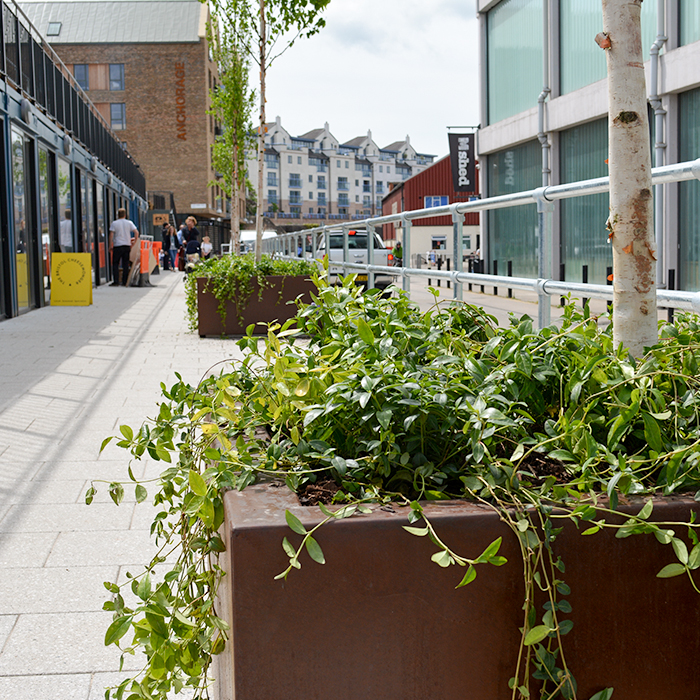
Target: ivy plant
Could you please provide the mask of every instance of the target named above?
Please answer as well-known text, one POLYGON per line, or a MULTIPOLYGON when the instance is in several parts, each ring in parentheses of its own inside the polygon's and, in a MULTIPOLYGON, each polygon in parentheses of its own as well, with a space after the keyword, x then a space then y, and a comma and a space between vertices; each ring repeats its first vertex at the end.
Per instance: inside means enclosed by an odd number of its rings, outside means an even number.
MULTIPOLYGON (((112 596, 105 606, 115 613, 104 642, 118 645, 125 654, 145 653, 143 671, 110 691, 115 699, 165 698, 170 691, 192 686, 196 698, 207 698, 207 675, 213 656, 224 648, 227 624, 216 615, 216 590, 223 574, 217 560, 225 546, 218 532, 223 520, 223 492, 243 488, 261 479, 281 479, 292 489, 331 477, 339 487, 332 503, 321 506, 326 520, 350 517, 372 502, 405 505, 408 534, 432 540, 436 565, 462 569, 454 584, 465 587, 475 579, 480 565, 504 566, 498 539, 480 553, 461 554, 446 545, 424 511, 423 502, 465 498, 497 509, 519 543, 524 568, 525 590, 519 654, 509 686, 513 698, 577 698, 576 680, 565 657, 565 638, 572 628, 565 564, 556 553, 556 540, 565 518, 584 526, 583 536, 611 527, 619 538, 648 534, 668 546, 673 561, 658 572, 658 577, 685 576, 696 590, 695 572, 700 566, 700 548, 694 516, 686 523, 651 522, 655 496, 690 492, 700 501, 700 410, 699 391, 700 325, 694 315, 680 315, 675 324, 661 327, 659 342, 637 360, 613 345, 611 329, 569 303, 560 325, 534 330, 530 317, 514 318, 505 330, 480 309, 462 304, 442 309, 437 303, 425 314, 397 289, 392 297, 358 289, 352 276, 336 287, 320 277, 312 304, 301 307, 295 319, 271 326, 263 340, 247 335, 237 341, 245 356, 239 363, 223 362, 192 388, 180 379, 164 390, 155 417, 136 430, 121 425, 118 441, 137 460, 145 455, 167 466, 152 486, 127 475, 139 501, 146 500, 149 487, 159 510, 151 529, 162 550, 144 571, 129 580, 137 604, 126 604, 121 585, 105 583, 112 596), (618 500, 634 493, 646 500, 639 513, 619 519, 618 500), (153 574, 164 566, 167 572, 158 584, 153 574)), ((281 544, 290 562, 281 579, 301 567, 307 553, 313 562, 324 563, 322 524, 309 530, 289 512, 286 522, 303 539, 296 548, 286 538, 281 544)), ((116 503, 123 497, 125 482, 107 485, 116 503)), ((610 700, 612 688, 598 692, 592 700, 610 700)), ((89 503, 99 485, 95 481, 86 497, 89 503)))
POLYGON ((201 278, 205 280, 204 290, 214 295, 218 302, 218 312, 224 325, 226 320, 226 308, 228 302, 233 302, 237 314, 240 318, 253 292, 252 280, 256 279, 260 296, 265 287, 269 286, 265 277, 273 275, 286 277, 291 276, 304 276, 309 277, 317 271, 315 263, 302 259, 279 259, 265 255, 256 263, 253 253, 243 255, 232 254, 204 261, 197 265, 185 279, 186 301, 189 329, 195 332, 197 328, 197 279, 201 278))

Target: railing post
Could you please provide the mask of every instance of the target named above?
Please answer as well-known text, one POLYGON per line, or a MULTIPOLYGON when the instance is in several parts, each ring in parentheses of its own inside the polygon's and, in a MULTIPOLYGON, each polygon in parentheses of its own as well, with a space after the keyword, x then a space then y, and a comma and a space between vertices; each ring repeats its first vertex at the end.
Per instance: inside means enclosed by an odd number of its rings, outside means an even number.
MULTIPOLYGON (((442 256, 438 255, 436 255, 436 261, 437 271, 441 271, 443 260, 442 256)), ((441 286, 441 279, 439 276, 436 281, 436 285, 439 289, 441 286)), ((449 288, 449 283, 448 281, 447 287, 449 288)))
MULTIPOLYGON (((667 275, 667 287, 670 291, 675 289, 675 269, 669 269, 667 275)), ((674 323, 674 310, 672 306, 667 309, 667 317, 668 323, 674 323)))
MULTIPOLYGON (((540 280, 552 279, 552 239, 554 202, 546 198, 546 187, 541 187, 534 191, 534 198, 537 205, 538 223, 538 276, 540 280)), ((551 324, 551 307, 549 296, 544 293, 544 285, 538 284, 538 327, 542 329, 551 324)))
MULTIPOLYGON (((455 273, 463 272, 463 230, 464 214, 458 212, 456 207, 452 210, 453 232, 453 246, 454 268, 455 273)), ((455 275, 455 281, 453 295, 454 300, 463 300, 463 285, 458 281, 455 275)))
MULTIPOLYGON (((404 215, 402 215, 402 240, 403 254, 402 267, 410 267, 411 263, 411 221, 404 215)), ((402 286, 404 291, 408 294, 410 294, 410 277, 404 274, 402 278, 402 286)))
MULTIPOLYGON (((367 232, 367 265, 374 265, 374 242, 375 229, 374 225, 368 223, 366 224, 367 232)), ((375 284, 375 276, 374 271, 368 270, 367 281, 367 290, 374 288, 375 284)))
MULTIPOLYGON (((582 265, 582 284, 588 284, 588 265, 582 265)), ((582 306, 584 309, 587 303, 588 303, 589 299, 584 297, 582 300, 582 306)))
MULTIPOLYGON (((493 275, 496 276, 498 275, 498 261, 494 259, 493 264, 493 275)), ((498 296, 498 287, 494 286, 493 289, 493 294, 494 296, 498 296)))

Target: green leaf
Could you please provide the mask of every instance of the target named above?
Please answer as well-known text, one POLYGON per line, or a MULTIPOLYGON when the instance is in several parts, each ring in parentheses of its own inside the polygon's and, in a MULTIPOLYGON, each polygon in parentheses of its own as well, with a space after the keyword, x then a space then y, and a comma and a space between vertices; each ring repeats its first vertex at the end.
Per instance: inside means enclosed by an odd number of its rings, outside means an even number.
POLYGON ((290 559, 296 557, 296 550, 291 544, 285 536, 282 543, 282 545, 284 550, 290 559))
POLYGON ((151 593, 151 581, 149 573, 146 573, 139 583, 137 589, 137 596, 142 600, 146 601, 150 597, 151 593))
POLYGON ((461 581, 455 588, 459 588, 467 585, 473 581, 476 577, 477 573, 475 568, 470 564, 464 576, 461 581))
POLYGON ((664 446, 659 426, 655 418, 648 413, 644 412, 642 416, 644 423, 644 433, 646 441, 653 450, 660 453, 664 451, 664 446))
POLYGON ((407 526, 403 526, 403 529, 412 534, 421 537, 427 535, 429 532, 429 527, 419 528, 407 526))
POLYGON ((198 496, 205 496, 207 492, 207 485, 204 479, 200 474, 193 470, 189 470, 188 480, 190 489, 198 496))
POLYGON ((475 560, 475 563, 487 563, 493 557, 497 554, 499 550, 502 543, 502 537, 500 537, 495 540, 489 544, 482 554, 475 560))
POLYGON ((319 407, 310 409, 305 415, 303 422, 304 427, 308 426, 313 421, 320 416, 324 414, 325 408, 322 407, 318 408, 319 407))
POLYGON ((674 577, 680 575, 684 573, 686 569, 682 564, 674 563, 666 566, 658 573, 657 572, 657 577, 662 578, 667 578, 674 577))
POLYGON ((681 540, 677 538, 673 538, 671 542, 673 548, 676 555, 678 559, 683 565, 687 565, 689 561, 689 557, 687 547, 685 543, 681 540))
POLYGON ((393 413, 390 409, 385 409, 377 412, 376 416, 378 421, 383 429, 387 431, 393 413))
POLYGON ((532 372, 532 359, 530 355, 527 351, 522 352, 518 351, 515 356, 515 363, 517 368, 524 374, 528 377, 530 377, 532 372))
POLYGON ((653 503, 652 499, 649 499, 641 510, 637 516, 639 519, 646 520, 650 517, 653 509, 653 503))
POLYGON ((527 634, 523 642, 525 646, 530 646, 538 643, 545 639, 552 630, 548 627, 544 625, 533 627, 527 634))
POLYGON ((105 646, 109 646, 110 644, 115 643, 125 635, 131 626, 132 619, 132 615, 124 615, 113 621, 107 630, 105 636, 105 646))
MULTIPOLYGON (((118 428, 126 440, 131 442, 133 439, 133 432, 132 428, 127 425, 122 425, 118 428)), ((103 442, 103 446, 107 443, 103 442)))
POLYGON ((313 537, 308 536, 305 543, 307 551, 310 557, 315 561, 320 564, 325 564, 325 558, 322 551, 321 547, 313 537))
POLYGON ((94 496, 96 494, 96 490, 95 488, 91 486, 86 492, 85 497, 85 502, 88 506, 89 505, 93 502, 94 496))
POLYGON ((440 566, 444 568, 449 567, 454 561, 448 551, 444 550, 432 555, 431 560, 438 564, 440 566))
POLYGON ((590 700, 610 700, 613 693, 614 688, 607 688, 591 696, 590 700))
POLYGON ((585 535, 590 535, 595 534, 600 531, 600 526, 596 525, 587 529, 580 534, 585 535))
POLYGON ((373 344, 375 340, 375 337, 370 327, 364 319, 360 318, 357 323, 358 329, 358 333, 360 337, 363 341, 369 345, 373 344))
POLYGON ((298 534, 302 535, 306 535, 307 533, 306 529, 299 519, 292 513, 288 509, 285 512, 285 518, 288 525, 292 531, 298 534))
POLYGON ((700 568, 700 544, 696 544, 691 551, 689 556, 688 563, 688 569, 695 570, 700 568))
POLYGON ((114 436, 110 436, 110 437, 104 439, 101 445, 100 449, 100 453, 102 453, 108 444, 110 443, 114 436))
POLYGON ((654 534, 657 540, 662 544, 667 544, 671 543, 673 536, 674 538, 675 532, 672 530, 663 530, 659 529, 654 531, 654 534))
POLYGON ((135 487, 135 498, 137 503, 143 502, 147 497, 147 490, 142 484, 137 484, 135 487))
POLYGON ((124 490, 122 484, 118 482, 114 482, 109 485, 109 494, 112 499, 117 506, 122 502, 124 495, 124 490))

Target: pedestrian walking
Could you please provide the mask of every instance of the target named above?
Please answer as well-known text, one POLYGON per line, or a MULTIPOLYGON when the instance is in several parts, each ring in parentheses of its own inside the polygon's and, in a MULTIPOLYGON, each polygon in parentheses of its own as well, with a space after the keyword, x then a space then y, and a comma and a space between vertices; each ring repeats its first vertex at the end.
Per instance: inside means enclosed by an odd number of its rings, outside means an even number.
POLYGON ((138 241, 139 235, 139 231, 130 219, 126 219, 126 211, 123 207, 118 210, 118 218, 110 225, 109 248, 112 258, 113 280, 110 286, 119 286, 119 270, 121 265, 122 273, 121 285, 126 287, 128 283, 130 259, 130 252, 133 245, 138 241), (134 236, 132 239, 132 232, 134 236))

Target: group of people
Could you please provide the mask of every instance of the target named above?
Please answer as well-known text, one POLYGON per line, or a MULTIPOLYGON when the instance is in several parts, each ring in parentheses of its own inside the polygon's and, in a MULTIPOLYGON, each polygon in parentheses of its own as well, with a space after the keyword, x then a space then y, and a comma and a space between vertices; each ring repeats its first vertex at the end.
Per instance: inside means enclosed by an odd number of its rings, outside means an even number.
POLYGON ((187 265, 193 266, 201 259, 206 259, 211 256, 213 247, 208 236, 204 236, 200 243, 199 238, 200 234, 196 227, 197 222, 194 216, 189 216, 177 231, 171 224, 164 224, 162 231, 162 248, 164 253, 163 264, 164 269, 181 270, 187 271, 187 265))
MULTIPOLYGON (((196 218, 190 215, 178 231, 171 224, 164 224, 162 230, 163 269, 182 270, 186 271, 200 260, 210 258, 213 248, 209 236, 204 236, 200 244, 196 218)), ((128 286, 131 248, 139 241, 139 231, 132 221, 126 218, 126 209, 120 208, 117 214, 118 218, 111 223, 109 233, 109 249, 112 262, 113 280, 110 286, 128 286)), ((66 217, 70 224, 70 213, 66 211, 66 217)))

